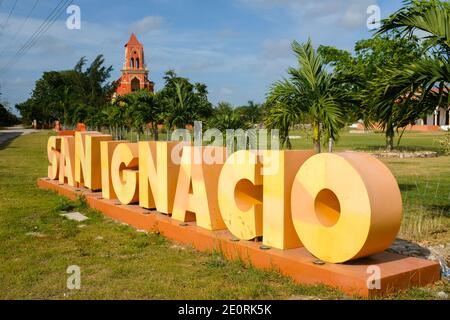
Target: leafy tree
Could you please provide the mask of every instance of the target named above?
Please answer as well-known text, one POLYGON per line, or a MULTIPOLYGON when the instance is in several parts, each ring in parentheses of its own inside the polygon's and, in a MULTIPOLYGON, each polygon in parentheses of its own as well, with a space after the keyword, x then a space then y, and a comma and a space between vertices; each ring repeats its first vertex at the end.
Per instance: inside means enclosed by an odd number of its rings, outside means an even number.
POLYGON ((234 108, 230 103, 221 101, 223 102, 219 102, 215 108, 214 107, 213 113, 214 115, 224 113, 230 113, 234 108))
POLYGON ((118 116, 118 122, 125 126, 128 129, 134 129, 137 134, 137 139, 139 142, 139 136, 143 133, 146 126, 150 124, 153 130, 154 139, 158 141, 158 125, 161 121, 161 111, 160 104, 155 94, 151 93, 146 90, 140 90, 135 92, 117 97, 114 103, 115 108, 120 110, 121 112, 117 113, 113 113, 113 116, 118 116))
POLYGON ((324 62, 321 56, 313 48, 310 40, 304 44, 300 44, 294 40, 292 48, 298 60, 299 68, 288 68, 289 78, 275 83, 270 90, 267 103, 269 107, 268 113, 266 117, 266 125, 270 128, 275 128, 280 129, 280 137, 283 146, 291 147, 289 139, 289 131, 292 126, 303 121, 310 121, 312 125, 313 137, 313 142, 316 152, 321 152, 321 138, 324 134, 327 138, 335 140, 338 136, 338 133, 343 124, 343 115, 340 102, 339 92, 335 82, 331 74, 326 70, 324 62))
POLYGON ((389 127, 392 115, 397 114, 402 121, 397 124, 398 126, 413 123, 418 118, 433 111, 437 106, 448 106, 450 102, 448 87, 450 80, 449 54, 450 50, 450 5, 447 1, 430 0, 432 1, 416 0, 412 1, 405 1, 405 6, 384 20, 378 34, 386 34, 393 30, 400 33, 406 39, 415 38, 420 30, 424 35, 422 39, 427 50, 423 57, 419 59, 413 59, 403 65, 386 68, 384 76, 375 78, 373 84, 376 88, 375 94, 376 98, 375 110, 380 116, 380 122, 385 129, 389 127))
POLYGON ((105 120, 108 125, 109 131, 114 135, 116 139, 123 139, 122 133, 122 129, 125 116, 125 110, 126 104, 119 99, 114 101, 114 103, 107 105, 102 109, 102 113, 105 120))
POLYGON ((404 114, 398 111, 401 106, 394 100, 390 105, 389 114, 381 112, 377 106, 378 102, 376 93, 379 88, 379 84, 384 82, 388 79, 386 70, 390 68, 400 68, 411 61, 419 59, 424 54, 424 50, 416 37, 404 38, 397 32, 392 32, 382 35, 376 35, 369 39, 358 41, 355 46, 355 52, 353 56, 348 52, 331 47, 321 46, 318 50, 332 69, 339 84, 347 99, 347 121, 352 122, 362 118, 367 125, 381 125, 385 131, 387 148, 392 149, 395 130, 407 125, 411 120, 406 121, 404 114))
POLYGON ((233 129, 235 130, 240 129, 244 129, 244 130, 249 128, 249 122, 242 115, 238 108, 234 109, 232 105, 226 102, 220 102, 214 110, 213 114, 208 120, 206 125, 210 128, 215 128, 223 132, 228 129, 233 129))
POLYGON ((238 114, 240 114, 243 119, 243 121, 247 122, 249 124, 253 125, 261 123, 263 120, 263 108, 261 104, 257 104, 252 101, 248 101, 247 105, 240 106, 235 109, 238 114))
POLYGON ((165 84, 163 89, 157 93, 158 100, 164 110, 163 118, 168 128, 183 128, 187 125, 192 125, 195 120, 205 120, 212 115, 213 110, 212 106, 207 97, 208 93, 206 85, 198 83, 193 84, 189 82, 189 79, 177 76, 173 70, 168 70, 164 76, 165 84))
POLYGON ((0 102, 0 126, 11 126, 19 123, 19 119, 6 107, 2 104, 0 102))
POLYGON ((421 30, 425 33, 423 37, 427 41, 427 45, 434 48, 448 56, 450 44, 450 18, 449 14, 450 8, 448 1, 432 0, 409 0, 404 2, 404 6, 396 12, 385 19, 378 33, 381 34, 394 30, 398 30, 404 35, 411 37, 418 33, 415 32, 421 30))
POLYGON ((40 123, 49 126, 56 120, 60 121, 66 125, 74 125, 80 121, 97 123, 99 111, 110 98, 114 88, 107 80, 113 68, 104 66, 104 59, 102 55, 98 55, 85 71, 86 59, 82 58, 78 61, 73 70, 56 71, 44 72, 41 78, 37 80, 30 99, 16 106, 22 116, 23 121, 29 124, 35 119, 40 123))

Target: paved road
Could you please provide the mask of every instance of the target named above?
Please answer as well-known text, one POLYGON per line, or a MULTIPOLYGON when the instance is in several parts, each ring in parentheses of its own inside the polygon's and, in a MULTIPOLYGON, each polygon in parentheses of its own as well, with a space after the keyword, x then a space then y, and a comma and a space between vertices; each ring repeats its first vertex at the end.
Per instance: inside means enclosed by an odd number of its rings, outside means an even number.
POLYGON ((29 134, 33 132, 35 132, 38 130, 24 128, 21 126, 16 126, 14 127, 9 127, 5 129, 0 130, 0 145, 4 144, 10 140, 15 138, 19 136, 29 134))

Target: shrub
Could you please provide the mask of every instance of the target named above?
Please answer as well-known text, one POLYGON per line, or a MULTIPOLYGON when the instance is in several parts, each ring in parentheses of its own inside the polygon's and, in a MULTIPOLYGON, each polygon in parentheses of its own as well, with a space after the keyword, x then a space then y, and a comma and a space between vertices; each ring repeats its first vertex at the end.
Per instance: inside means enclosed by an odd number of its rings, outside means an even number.
POLYGON ((440 147, 442 153, 446 155, 450 155, 450 130, 446 135, 439 139, 437 139, 437 141, 440 147))

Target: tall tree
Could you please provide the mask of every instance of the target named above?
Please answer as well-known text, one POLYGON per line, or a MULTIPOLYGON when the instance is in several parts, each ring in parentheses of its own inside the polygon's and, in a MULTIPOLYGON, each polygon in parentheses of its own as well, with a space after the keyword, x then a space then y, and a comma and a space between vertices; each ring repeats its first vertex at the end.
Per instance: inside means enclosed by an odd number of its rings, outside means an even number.
POLYGON ((195 120, 205 120, 212 115, 213 109, 211 104, 208 100, 208 93, 206 85, 198 83, 192 84, 189 79, 177 76, 174 70, 168 70, 164 77, 165 85, 157 94, 158 100, 164 110, 164 117, 166 125, 169 129, 174 127, 183 128, 187 125, 192 125, 195 120))
POLYGON ((385 128, 388 124, 392 113, 397 112, 405 123, 414 123, 415 119, 433 111, 438 106, 448 106, 450 102, 448 91, 450 80, 449 54, 450 50, 450 5, 447 1, 429 0, 405 1, 405 6, 384 20, 378 34, 385 34, 394 30, 398 32, 407 39, 418 36, 420 30, 423 35, 422 39, 427 50, 425 55, 421 58, 412 60, 399 67, 385 68, 385 76, 374 79, 374 85, 377 89, 375 92, 378 102, 375 107, 376 112, 381 115, 381 123, 385 128))
POLYGON ((403 38, 399 32, 391 32, 383 35, 376 35, 372 38, 359 41, 355 44, 354 54, 331 47, 321 46, 318 51, 324 56, 325 60, 332 69, 341 88, 348 98, 347 121, 354 121, 363 119, 367 126, 374 125, 381 125, 386 135, 386 145, 388 149, 393 149, 393 141, 396 129, 406 126, 409 122, 405 120, 404 114, 399 111, 398 101, 392 101, 389 114, 380 112, 377 106, 380 100, 377 93, 380 83, 384 83, 387 78, 387 68, 400 68, 411 61, 420 59, 423 55, 425 50, 421 45, 416 37, 403 38))
POLYGON ((269 128, 275 128, 280 129, 280 136, 282 144, 290 148, 289 133, 290 128, 295 124, 306 120, 310 122, 312 126, 313 136, 313 142, 316 152, 321 153, 321 139, 324 134, 329 139, 336 140, 339 130, 343 124, 343 113, 341 109, 339 92, 332 76, 326 69, 322 57, 314 49, 310 40, 304 44, 300 44, 294 40, 292 48, 297 58, 299 66, 296 68, 288 68, 289 78, 275 83, 270 90, 267 103, 270 105, 266 119, 266 123, 269 128))
POLYGON ((129 129, 134 129, 137 134, 137 140, 139 140, 141 134, 143 133, 146 126, 150 124, 153 130, 153 138, 158 141, 158 125, 162 120, 162 115, 160 105, 156 96, 152 93, 146 90, 141 90, 118 97, 113 104, 123 111, 123 116, 121 119, 122 123, 129 129))
POLYGON ((214 128, 219 130, 223 132, 228 129, 235 129, 233 130, 241 129, 245 129, 249 128, 249 122, 243 116, 241 112, 236 107, 236 109, 229 103, 225 102, 221 102, 214 108, 213 115, 207 120, 207 126, 210 128, 214 128))
POLYGON ((263 108, 261 104, 258 104, 253 101, 250 100, 246 105, 240 106, 235 109, 238 114, 240 114, 243 119, 243 121, 247 122, 250 125, 255 125, 261 123, 263 119, 263 108))
POLYGON ((11 126, 19 123, 19 119, 11 112, 12 111, 1 103, 0 104, 0 127, 3 126, 11 126))
POLYGON ((41 78, 37 80, 31 96, 27 101, 16 106, 20 112, 25 123, 30 123, 34 120, 49 126, 56 120, 60 121, 66 125, 74 125, 78 121, 91 121, 99 112, 106 102, 110 101, 113 88, 112 84, 107 81, 112 70, 111 66, 108 67, 104 66, 104 59, 102 55, 98 55, 94 60, 84 71, 86 60, 84 57, 80 59, 72 70, 54 71, 44 72, 41 78))

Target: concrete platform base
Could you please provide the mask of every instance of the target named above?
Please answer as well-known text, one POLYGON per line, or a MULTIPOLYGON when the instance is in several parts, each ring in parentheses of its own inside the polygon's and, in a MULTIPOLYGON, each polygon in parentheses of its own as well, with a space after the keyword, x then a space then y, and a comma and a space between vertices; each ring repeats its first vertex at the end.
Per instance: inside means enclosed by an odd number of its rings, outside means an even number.
POLYGON ((157 232, 170 239, 183 244, 189 244, 201 251, 221 251, 227 259, 239 259, 258 268, 276 270, 302 284, 322 284, 336 288, 350 295, 366 297, 382 296, 416 286, 422 286, 434 283, 440 279, 440 268, 438 263, 426 260, 385 252, 361 259, 342 264, 317 264, 317 259, 304 248, 285 250, 261 247, 261 243, 254 241, 235 241, 234 237, 226 230, 218 231, 210 231, 197 227, 194 222, 182 223, 173 220, 168 216, 155 211, 147 210, 135 205, 122 205, 116 200, 107 200, 102 198, 101 192, 95 192, 82 188, 74 188, 42 177, 36 182, 40 188, 53 190, 64 196, 73 199, 80 195, 84 195, 89 205, 112 219, 128 224, 136 228, 153 232, 157 232), (379 267, 381 281, 380 288, 369 288, 368 284, 374 271, 373 266, 379 267))

